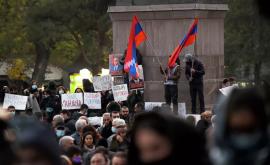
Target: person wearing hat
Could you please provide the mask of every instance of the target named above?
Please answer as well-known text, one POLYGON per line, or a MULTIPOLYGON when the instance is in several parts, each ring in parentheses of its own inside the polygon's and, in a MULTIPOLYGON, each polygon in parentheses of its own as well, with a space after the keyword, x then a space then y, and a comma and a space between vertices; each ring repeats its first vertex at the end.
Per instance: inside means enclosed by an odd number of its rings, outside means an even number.
POLYGON ((173 104, 173 110, 174 114, 178 115, 178 81, 181 76, 181 75, 180 61, 178 57, 175 64, 173 67, 167 67, 164 71, 161 65, 160 67, 160 71, 163 76, 164 74, 164 86, 165 98, 166 104, 171 105, 172 102, 173 104))
POLYGON ((203 77, 205 74, 204 66, 203 66, 202 62, 201 62, 190 54, 186 54, 185 57, 184 61, 186 64, 185 73, 186 77, 189 82, 190 88, 190 92, 192 107, 192 113, 195 114, 196 114, 196 105, 197 93, 199 97, 200 107, 200 113, 203 113, 205 110, 204 96, 203 89, 203 77))

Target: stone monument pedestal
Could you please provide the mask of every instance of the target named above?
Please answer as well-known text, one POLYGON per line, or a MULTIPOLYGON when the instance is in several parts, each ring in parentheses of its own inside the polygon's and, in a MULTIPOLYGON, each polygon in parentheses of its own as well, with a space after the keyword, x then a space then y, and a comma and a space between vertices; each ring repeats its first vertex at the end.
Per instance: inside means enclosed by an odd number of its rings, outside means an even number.
MULTIPOLYGON (((199 18, 197 41, 194 45, 184 49, 179 58, 183 59, 185 53, 194 53, 203 63, 205 67, 206 73, 204 77, 204 89, 206 108, 211 107, 216 99, 217 91, 224 76, 224 19, 228 6, 225 4, 214 4, 192 3, 185 4, 171 4, 153 5, 131 6, 112 6, 108 8, 113 27, 113 53, 123 53, 127 46, 131 23, 132 17, 137 15, 146 34, 147 34, 149 42, 151 42, 156 53, 156 55, 148 43, 146 41, 138 48, 143 56, 143 63, 145 78, 145 101, 154 102, 164 101, 163 77, 159 71, 159 64, 156 57, 157 55, 165 68, 168 60, 168 57, 179 43, 187 32, 195 17, 199 18)), ((188 81, 186 80, 184 70, 182 70, 181 78, 179 82, 179 102, 186 102, 189 111, 190 109, 190 98, 188 81)), ((184 68, 184 63, 180 66, 184 68)))

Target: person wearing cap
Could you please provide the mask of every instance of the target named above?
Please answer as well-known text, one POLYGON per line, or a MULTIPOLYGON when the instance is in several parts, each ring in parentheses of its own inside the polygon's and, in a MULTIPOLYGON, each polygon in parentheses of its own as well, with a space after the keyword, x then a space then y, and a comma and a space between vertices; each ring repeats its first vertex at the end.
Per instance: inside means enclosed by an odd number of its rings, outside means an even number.
POLYGON ((112 125, 112 130, 114 134, 107 140, 109 146, 109 150, 115 152, 119 151, 123 151, 127 149, 128 147, 128 142, 126 136, 127 131, 127 127, 125 121, 123 119, 117 118, 118 119, 114 119, 112 125))
POLYGON ((173 104, 173 112, 176 114, 178 114, 178 81, 181 76, 180 59, 179 61, 179 57, 176 61, 175 65, 172 67, 167 67, 164 71, 161 65, 160 67, 160 71, 163 76, 164 74, 164 86, 165 98, 166 104, 171 105, 172 102, 173 104))
POLYGON ((201 62, 190 54, 186 54, 185 57, 184 61, 186 64, 185 73, 186 77, 189 82, 190 88, 190 92, 192 107, 192 113, 195 114, 196 114, 196 105, 197 93, 199 97, 200 107, 200 113, 203 113, 205 110, 204 96, 203 89, 203 77, 205 74, 204 66, 203 66, 202 62, 201 62))

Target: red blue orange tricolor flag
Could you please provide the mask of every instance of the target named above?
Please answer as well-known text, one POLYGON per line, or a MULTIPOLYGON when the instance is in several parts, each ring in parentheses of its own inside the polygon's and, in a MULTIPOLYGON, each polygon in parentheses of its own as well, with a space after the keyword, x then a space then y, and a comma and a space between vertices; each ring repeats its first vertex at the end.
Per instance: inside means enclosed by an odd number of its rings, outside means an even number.
POLYGON ((187 34, 178 46, 176 47, 171 56, 169 59, 168 65, 169 67, 173 67, 183 48, 187 47, 192 44, 196 41, 197 28, 198 24, 198 18, 195 18, 195 19, 187 34))
POLYGON ((142 42, 146 40, 146 35, 143 30, 136 16, 134 16, 132 22, 132 24, 129 39, 127 52, 125 60, 124 67, 125 72, 129 73, 131 77, 136 78, 138 78, 139 77, 137 60, 136 49, 142 42))

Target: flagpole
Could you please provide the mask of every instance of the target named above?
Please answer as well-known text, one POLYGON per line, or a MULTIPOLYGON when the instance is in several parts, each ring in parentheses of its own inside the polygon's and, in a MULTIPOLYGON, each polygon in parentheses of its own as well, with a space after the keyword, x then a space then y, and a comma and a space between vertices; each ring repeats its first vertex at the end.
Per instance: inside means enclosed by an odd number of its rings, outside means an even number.
MULTIPOLYGON (((195 58, 197 52, 197 35, 195 35, 195 43, 194 43, 194 49, 193 50, 194 52, 193 52, 194 55, 192 55, 192 69, 194 68, 194 58, 195 58)), ((193 76, 192 76, 192 71, 191 71, 191 81, 193 79, 193 76)), ((195 17, 195 20, 197 17, 195 17)), ((198 28, 198 27, 197 27, 198 28)), ((198 29, 197 29, 198 30, 198 29)))
MULTIPOLYGON (((161 67, 163 74, 164 72, 165 78, 167 76, 164 69, 163 70, 162 63, 161 64, 160 60, 157 53, 154 48, 152 44, 149 40, 150 40, 150 38, 148 35, 146 41, 152 50, 155 55, 156 58, 158 62, 161 67)), ((143 27, 142 24, 141 26, 143 27)))

